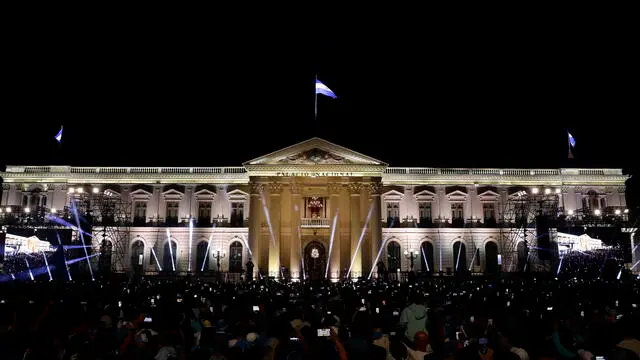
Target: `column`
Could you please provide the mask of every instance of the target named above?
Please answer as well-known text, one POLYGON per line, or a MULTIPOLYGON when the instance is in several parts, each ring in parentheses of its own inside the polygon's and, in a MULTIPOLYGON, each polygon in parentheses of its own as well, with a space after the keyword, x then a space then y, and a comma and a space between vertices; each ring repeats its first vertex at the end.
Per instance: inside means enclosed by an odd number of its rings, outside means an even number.
POLYGON ((270 203, 269 206, 270 221, 272 232, 270 232, 269 245, 269 253, 268 262, 269 276, 273 276, 277 278, 281 277, 280 270, 280 240, 281 206, 281 193, 283 184, 275 182, 269 184, 270 203))
POLYGON ((0 200, 0 204, 4 206, 8 205, 8 198, 10 186, 9 184, 2 184, 2 192, 0 200))
MULTIPOLYGON (((340 184, 334 183, 328 184, 330 210, 331 210, 329 219, 330 223, 330 236, 329 241, 331 241, 331 236, 333 233, 333 246, 330 253, 326 256, 329 263, 329 272, 328 277, 331 279, 340 279, 340 265, 341 261, 340 250, 341 246, 340 235, 340 216, 341 216, 339 207, 340 205, 340 192, 342 188, 340 184), (337 217, 334 229, 334 218, 337 217)), ((346 211, 342 211, 342 216, 346 216, 346 211)))
POLYGON ((356 278, 362 275, 362 261, 361 250, 356 252, 359 239, 362 229, 360 209, 360 195, 362 187, 362 183, 349 183, 346 185, 349 192, 350 200, 350 252, 351 258, 349 262, 349 265, 351 269, 351 277, 356 278))
POLYGON ((263 210, 260 196, 264 188, 264 184, 251 182, 250 187, 251 191, 250 195, 249 220, 249 236, 248 245, 254 257, 252 261, 254 264, 254 272, 256 272, 267 265, 263 260, 260 251, 266 252, 267 249, 261 249, 260 245, 261 227, 261 221, 263 210))
POLYGON ((299 235, 301 235, 300 222, 302 207, 301 186, 295 182, 291 184, 292 207, 290 223, 291 225, 291 233, 290 264, 291 278, 303 279, 301 266, 302 240, 299 235))
POLYGON ((372 268, 376 265, 377 261, 381 261, 382 257, 376 261, 379 252, 382 245, 382 239, 380 217, 381 196, 382 184, 377 180, 369 185, 369 190, 372 203, 372 214, 369 225, 371 236, 371 260, 367 270, 365 268, 367 277, 372 268))

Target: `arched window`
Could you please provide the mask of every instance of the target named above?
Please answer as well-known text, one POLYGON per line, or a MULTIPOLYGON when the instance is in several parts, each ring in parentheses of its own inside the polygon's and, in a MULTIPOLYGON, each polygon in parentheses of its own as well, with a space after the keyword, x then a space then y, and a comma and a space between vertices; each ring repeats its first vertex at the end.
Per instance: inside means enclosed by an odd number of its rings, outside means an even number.
POLYGON ((243 270, 243 257, 242 259, 243 247, 239 241, 235 241, 230 244, 229 253, 229 272, 237 273, 241 273, 243 270))
POLYGON ((208 271, 209 269, 209 259, 207 251, 208 246, 208 242, 206 241, 201 241, 197 246, 196 267, 196 271, 208 271))
POLYGON ((496 243, 492 241, 488 241, 485 245, 485 272, 492 274, 499 272, 498 259, 498 247, 496 243))
POLYGON ((164 247, 163 262, 163 270, 168 271, 176 271, 177 259, 177 243, 172 240, 165 243, 164 247), (170 246, 170 242, 171 244, 171 249, 170 246))
POLYGON ((398 243, 394 241, 390 241, 387 247, 387 259, 388 265, 387 267, 389 272, 393 272, 394 273, 401 269, 401 248, 398 243))
POLYGON ((465 270, 468 266, 466 258, 466 247, 464 243, 460 241, 456 241, 453 246, 453 268, 454 272, 461 272, 465 270))
POLYGON ((421 263, 422 267, 421 268, 423 272, 430 272, 428 273, 434 272, 434 247, 432 243, 428 241, 424 241, 421 246, 421 255, 420 253, 421 263))
POLYGON ((137 240, 132 244, 131 251, 131 265, 132 269, 137 270, 143 268, 144 260, 144 244, 141 240, 137 240))
POLYGON ((100 247, 99 264, 100 273, 101 272, 105 273, 111 271, 111 266, 113 247, 111 241, 107 240, 103 240, 100 247))

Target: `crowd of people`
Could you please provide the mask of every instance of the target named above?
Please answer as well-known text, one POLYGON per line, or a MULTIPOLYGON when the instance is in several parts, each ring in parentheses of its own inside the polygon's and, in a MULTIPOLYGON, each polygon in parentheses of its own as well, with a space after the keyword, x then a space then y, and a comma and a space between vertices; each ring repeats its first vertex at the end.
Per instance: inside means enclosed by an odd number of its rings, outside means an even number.
POLYGON ((422 359, 542 359, 623 360, 640 359, 638 327, 640 280, 626 271, 621 277, 603 276, 602 267, 567 267, 559 274, 518 274, 489 277, 458 277, 436 276, 423 279, 416 277, 404 283, 379 279, 332 283, 327 281, 285 283, 267 279, 237 283, 207 282, 194 278, 168 280, 111 278, 85 282, 26 282, 10 281, 0 284, 0 359, 106 359, 204 359, 357 359, 361 360, 422 359))

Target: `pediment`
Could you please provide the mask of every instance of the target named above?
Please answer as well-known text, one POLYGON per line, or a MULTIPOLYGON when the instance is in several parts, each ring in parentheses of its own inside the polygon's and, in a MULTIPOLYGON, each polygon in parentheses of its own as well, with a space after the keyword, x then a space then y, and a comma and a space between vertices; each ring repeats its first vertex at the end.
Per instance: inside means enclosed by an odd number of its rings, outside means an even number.
POLYGON ((183 198, 184 194, 174 189, 170 189, 162 193, 164 199, 167 200, 180 200, 183 198))
POLYGON ((246 162, 242 165, 342 165, 376 165, 387 166, 384 162, 316 137, 260 157, 246 162))
POLYGON ((245 201, 249 198, 249 194, 241 190, 237 189, 234 190, 227 193, 229 200, 230 201, 245 201))
POLYGON ((194 193, 197 201, 210 200, 214 200, 216 195, 216 193, 208 189, 202 189, 194 193))
POLYGON ((382 194, 382 199, 387 202, 390 201, 401 201, 404 195, 404 194, 400 192, 395 190, 392 190, 382 194))
POLYGON ((139 189, 130 193, 131 198, 135 200, 150 200, 153 194, 143 189, 139 189))
POLYGON ((447 194, 448 200, 451 201, 465 201, 467 198, 467 194, 459 190, 456 190, 452 192, 447 194))
POLYGON ((423 190, 413 195, 414 196, 418 202, 431 202, 435 200, 436 194, 428 190, 423 190))
POLYGON ((478 195, 480 201, 495 201, 499 199, 500 195, 497 193, 493 191, 489 190, 487 190, 478 195))

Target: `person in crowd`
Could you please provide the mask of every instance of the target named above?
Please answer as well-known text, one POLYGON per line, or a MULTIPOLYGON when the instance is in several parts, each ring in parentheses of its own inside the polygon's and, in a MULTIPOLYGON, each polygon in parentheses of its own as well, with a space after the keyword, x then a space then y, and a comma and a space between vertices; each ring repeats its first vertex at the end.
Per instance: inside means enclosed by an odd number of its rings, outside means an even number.
POLYGON ((225 282, 225 277, 208 281, 196 277, 179 279, 111 277, 85 281, 76 275, 73 281, 0 281, 0 359, 110 360, 115 359, 248 360, 321 359, 392 360, 412 358, 435 360, 446 358, 484 360, 518 360, 554 358, 594 360, 594 354, 609 360, 640 360, 636 320, 640 312, 636 302, 640 295, 640 279, 623 272, 621 277, 601 275, 601 265, 589 261, 601 261, 608 255, 603 253, 578 260, 572 254, 565 257, 561 274, 513 274, 508 277, 441 277, 418 279, 412 283, 382 279, 337 282, 321 281, 284 282, 265 277, 253 281, 225 282))
POLYGON ((624 317, 620 320, 619 324, 621 332, 623 335, 623 339, 619 342, 616 345, 607 358, 610 360, 640 360, 640 330, 638 326, 640 320, 637 316, 634 318, 630 317, 624 317))
POLYGON ((429 338, 426 332, 420 331, 415 334, 414 343, 415 349, 413 349, 408 346, 407 347, 408 358, 411 360, 423 360, 428 355, 433 353, 429 343, 429 338))
POLYGON ((502 330, 504 331, 499 332, 497 338, 497 352, 502 353, 510 352, 516 354, 520 360, 529 360, 529 355, 524 349, 512 346, 510 338, 506 331, 502 330))
POLYGON ((581 335, 576 330, 573 322, 568 318, 558 320, 554 324, 554 329, 552 335, 552 340, 556 353, 560 358, 565 359, 583 358, 588 356, 583 348, 584 341, 581 335))
POLYGON ((409 304, 406 308, 404 308, 401 314, 400 322, 405 328, 404 336, 411 342, 418 332, 427 332, 427 309, 423 304, 423 299, 419 292, 414 292, 410 294, 409 304))

